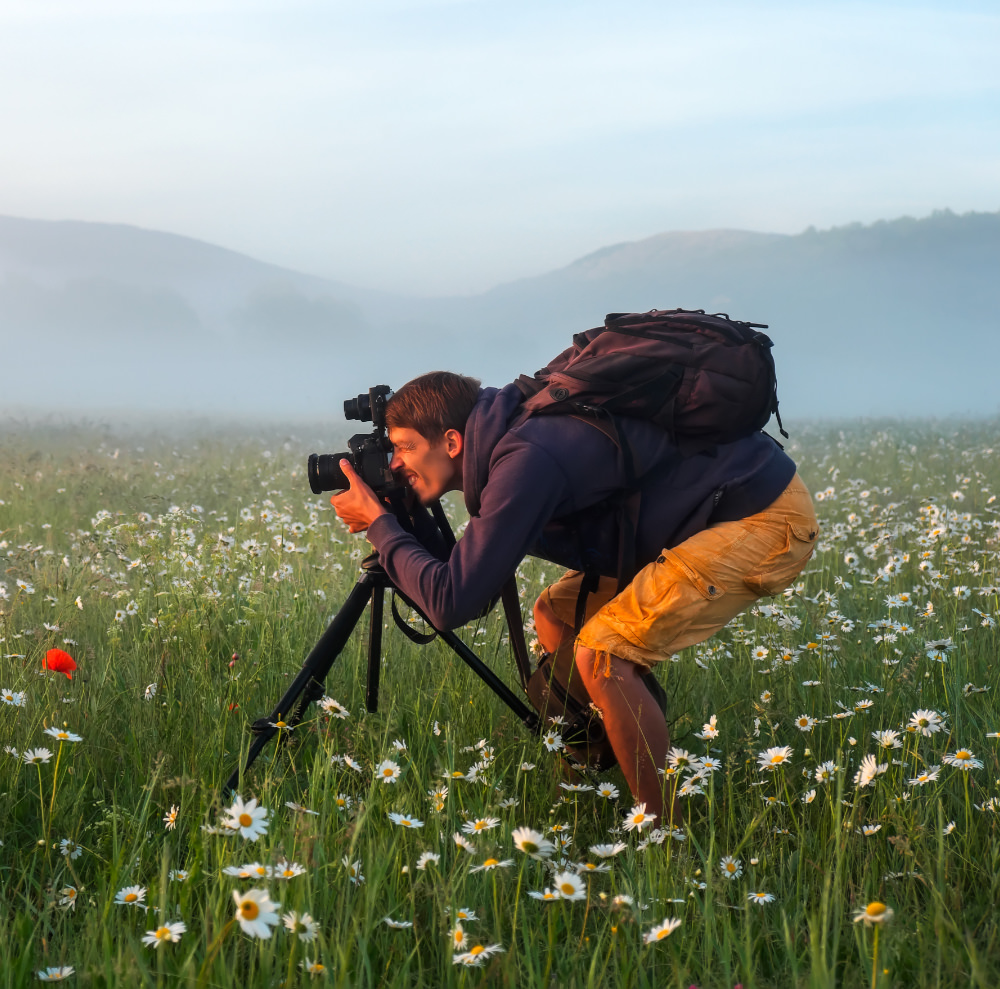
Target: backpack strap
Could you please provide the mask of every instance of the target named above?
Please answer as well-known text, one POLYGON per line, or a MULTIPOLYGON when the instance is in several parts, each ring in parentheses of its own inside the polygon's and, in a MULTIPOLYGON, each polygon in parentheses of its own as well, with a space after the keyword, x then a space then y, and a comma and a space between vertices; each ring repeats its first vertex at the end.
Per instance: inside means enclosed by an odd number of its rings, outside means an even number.
POLYGON ((530 662, 524 633, 522 615, 516 581, 516 576, 512 574, 510 578, 504 583, 501 593, 501 598, 508 627, 510 640, 522 686, 527 693, 531 673, 530 662))
MULTIPOLYGON (((625 478, 625 490, 616 498, 617 504, 619 544, 617 577, 618 581, 616 593, 621 593, 630 582, 635 573, 636 550, 635 543, 638 527, 641 493, 638 484, 638 472, 636 468, 634 452, 629 443, 623 440, 616 419, 606 409, 580 405, 576 405, 573 417, 592 425, 611 439, 621 453, 625 478)), ((584 574, 576 604, 574 620, 574 635, 578 634, 584 623, 587 596, 598 588, 601 574, 594 569, 584 568, 584 574)), ((581 555, 586 558, 582 535, 578 533, 581 543, 581 555)))
POLYGON ((597 571, 588 567, 584 572, 577 598, 574 617, 574 638, 578 635, 585 621, 586 611, 586 602, 590 593, 597 590, 601 574, 597 571))

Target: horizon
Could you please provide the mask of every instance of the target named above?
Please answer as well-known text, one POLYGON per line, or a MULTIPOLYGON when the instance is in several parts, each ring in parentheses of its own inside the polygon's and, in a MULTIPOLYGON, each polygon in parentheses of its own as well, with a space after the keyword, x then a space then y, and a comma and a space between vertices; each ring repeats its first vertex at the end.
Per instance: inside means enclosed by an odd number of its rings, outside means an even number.
POLYGON ((123 0, 11 2, 0 13, 0 61, 7 139, 0 213, 17 217, 119 224, 184 236, 287 268, 362 288, 428 296, 466 295, 571 264, 602 248, 663 234, 730 229, 790 235, 942 210, 992 212, 1000 208, 995 179, 1000 169, 1000 71, 995 60, 1000 14, 986 3, 823 2, 804 9, 788 0, 747 6, 719 0, 692 10, 633 0, 609 12, 593 0, 567 8, 551 0, 503 4, 473 0, 376 0, 362 8, 343 3, 214 0, 146 3, 140 13, 123 0))
MULTIPOLYGON (((365 290, 403 297, 408 296, 427 300, 471 297, 488 293, 494 289, 522 280, 528 280, 564 270, 582 262, 623 248, 666 237, 696 237, 703 235, 731 233, 794 238, 810 231, 821 235, 856 228, 868 229, 881 225, 910 220, 916 222, 930 220, 938 216, 952 216, 959 217, 1000 214, 1000 210, 971 210, 961 213, 945 207, 932 210, 927 216, 906 215, 878 218, 868 222, 854 221, 823 228, 810 224, 800 230, 788 233, 731 227, 719 227, 696 230, 663 230, 640 238, 596 246, 573 258, 556 262, 555 266, 541 271, 528 272, 518 278, 489 284, 473 292, 448 295, 425 296, 382 285, 365 286, 347 283, 340 279, 330 278, 330 282, 338 282, 348 289, 365 290)), ((72 218, 48 219, 0 214, 0 221, 7 220, 49 224, 75 224, 121 228, 147 234, 164 235, 237 255, 253 262, 285 269, 294 274, 311 276, 315 273, 289 268, 266 257, 248 254, 227 244, 215 243, 177 231, 156 229, 130 223, 81 220, 72 218)))

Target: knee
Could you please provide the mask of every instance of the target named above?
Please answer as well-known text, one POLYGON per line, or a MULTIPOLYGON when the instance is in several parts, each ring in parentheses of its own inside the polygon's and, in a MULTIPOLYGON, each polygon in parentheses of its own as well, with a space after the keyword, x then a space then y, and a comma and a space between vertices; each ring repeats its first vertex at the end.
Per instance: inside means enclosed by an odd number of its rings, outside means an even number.
POLYGON ((572 629, 568 628, 557 616, 548 600, 547 593, 543 591, 536 601, 533 611, 536 633, 541 644, 548 652, 555 652, 565 640, 567 635, 572 635, 572 629))
POLYGON ((534 619, 537 626, 550 623, 555 620, 555 616, 547 599, 547 595, 544 590, 536 600, 534 604, 533 611, 534 619))

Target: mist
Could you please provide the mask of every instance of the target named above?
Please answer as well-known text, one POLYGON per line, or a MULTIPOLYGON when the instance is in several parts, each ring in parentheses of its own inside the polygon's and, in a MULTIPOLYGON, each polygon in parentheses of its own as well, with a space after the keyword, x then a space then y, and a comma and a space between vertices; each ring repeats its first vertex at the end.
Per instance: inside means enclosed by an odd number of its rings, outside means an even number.
POLYGON ((6 373, 0 409, 12 414, 99 412, 121 418, 137 412, 257 419, 340 417, 344 399, 380 383, 396 387, 423 371, 445 368, 473 375, 494 386, 533 372, 567 345, 573 333, 602 323, 606 312, 678 307, 728 312, 733 317, 767 324, 774 343, 782 412, 790 417, 993 415, 999 410, 993 370, 1000 361, 1000 286, 1000 213, 939 213, 920 219, 908 218, 786 235, 731 230, 666 233, 639 241, 601 247, 564 267, 473 295, 426 298, 366 290, 304 274, 189 238, 121 225, 0 218, 0 340, 6 373))

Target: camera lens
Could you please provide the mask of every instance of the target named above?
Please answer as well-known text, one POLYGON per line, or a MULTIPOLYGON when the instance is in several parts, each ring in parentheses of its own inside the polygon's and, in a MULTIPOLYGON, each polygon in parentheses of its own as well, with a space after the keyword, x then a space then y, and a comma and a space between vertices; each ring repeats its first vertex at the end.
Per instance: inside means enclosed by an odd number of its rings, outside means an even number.
POLYGON ((351 462, 351 454, 347 452, 330 454, 310 454, 308 460, 307 471, 310 488, 314 494, 320 494, 327 491, 347 489, 351 485, 339 465, 341 460, 346 459, 351 462))
POLYGON ((370 396, 367 394, 361 394, 354 398, 345 400, 344 405, 345 418, 349 420, 371 421, 372 417, 370 396))

